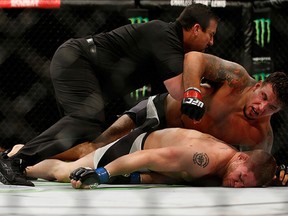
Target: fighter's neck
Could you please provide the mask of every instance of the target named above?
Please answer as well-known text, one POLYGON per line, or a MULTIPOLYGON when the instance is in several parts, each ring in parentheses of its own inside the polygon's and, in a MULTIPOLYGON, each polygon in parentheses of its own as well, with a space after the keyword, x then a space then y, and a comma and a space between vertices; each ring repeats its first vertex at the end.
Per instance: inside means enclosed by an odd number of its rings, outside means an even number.
MULTIPOLYGON (((236 105, 237 109, 239 112, 243 112, 243 110, 245 106, 247 101, 250 97, 253 91, 253 86, 249 86, 247 87, 240 92, 238 96, 237 105, 235 104, 233 105, 236 105)), ((235 96, 236 98, 236 95, 235 96)))
POLYGON ((229 145, 229 150, 222 152, 220 152, 218 159, 219 159, 218 164, 218 169, 215 170, 215 173, 218 177, 223 178, 229 168, 229 166, 234 162, 237 155, 237 151, 234 147, 230 146, 229 145))

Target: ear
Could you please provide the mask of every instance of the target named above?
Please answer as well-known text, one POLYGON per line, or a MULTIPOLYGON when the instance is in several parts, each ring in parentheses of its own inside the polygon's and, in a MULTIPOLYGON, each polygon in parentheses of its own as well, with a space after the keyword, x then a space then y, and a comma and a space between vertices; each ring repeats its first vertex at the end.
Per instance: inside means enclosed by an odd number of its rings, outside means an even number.
POLYGON ((194 25, 191 29, 194 35, 198 35, 199 31, 201 30, 201 26, 200 25, 196 23, 195 25, 194 23, 194 25))
POLYGON ((261 87, 263 83, 261 80, 259 81, 254 85, 257 87, 261 87))
POLYGON ((243 161, 243 162, 247 160, 249 157, 246 153, 242 152, 240 152, 237 158, 239 161, 243 161))
POLYGON ((258 81, 253 87, 253 90, 257 90, 256 89, 261 87, 262 85, 262 81, 258 81))

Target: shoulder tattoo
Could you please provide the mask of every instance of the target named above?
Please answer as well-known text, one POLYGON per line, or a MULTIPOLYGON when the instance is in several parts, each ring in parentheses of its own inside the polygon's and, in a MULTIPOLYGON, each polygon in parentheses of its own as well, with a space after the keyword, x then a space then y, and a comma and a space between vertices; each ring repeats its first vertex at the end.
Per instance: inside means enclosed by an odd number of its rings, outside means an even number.
POLYGON ((238 88, 238 89, 246 86, 249 79, 247 75, 248 74, 246 70, 240 65, 236 63, 220 59, 220 58, 212 56, 209 56, 207 61, 209 62, 208 68, 208 72, 210 76, 214 76, 213 78, 216 82, 220 82, 227 81, 228 85, 232 88, 238 88))
POLYGON ((209 164, 209 158, 207 154, 205 153, 200 153, 196 152, 193 156, 193 163, 196 164, 201 167, 204 168, 209 164))

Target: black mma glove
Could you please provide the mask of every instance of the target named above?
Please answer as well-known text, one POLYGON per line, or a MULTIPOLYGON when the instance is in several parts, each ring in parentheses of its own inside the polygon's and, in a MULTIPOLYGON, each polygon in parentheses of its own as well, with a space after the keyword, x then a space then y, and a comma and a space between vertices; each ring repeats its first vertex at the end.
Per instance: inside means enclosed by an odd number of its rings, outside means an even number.
POLYGON ((288 173, 288 166, 286 166, 283 164, 281 164, 281 165, 277 167, 275 175, 279 178, 280 177, 280 173, 281 171, 285 171, 285 175, 286 174, 288 173))
MULTIPOLYGON (((82 184, 91 186, 91 188, 97 187, 100 184, 108 183, 110 179, 110 173, 103 167, 102 167, 95 169, 80 167, 72 172, 69 177, 72 181, 72 179, 78 181, 79 179, 82 183, 82 184)), ((139 172, 133 172, 133 173, 122 176, 114 177, 113 178, 111 183, 118 184, 137 184, 141 183, 140 174, 139 172)))
POLYGON ((110 178, 110 174, 106 169, 102 167, 95 169, 80 167, 72 172, 69 177, 72 180, 76 180, 76 181, 80 180, 84 185, 92 185, 96 186, 100 184, 106 183, 108 182, 110 178))
POLYGON ((188 116, 190 117, 188 118, 194 119, 197 121, 199 121, 203 116, 205 112, 205 107, 203 102, 202 101, 201 91, 198 89, 193 87, 189 87, 184 93, 182 101, 181 110, 182 113, 188 116))

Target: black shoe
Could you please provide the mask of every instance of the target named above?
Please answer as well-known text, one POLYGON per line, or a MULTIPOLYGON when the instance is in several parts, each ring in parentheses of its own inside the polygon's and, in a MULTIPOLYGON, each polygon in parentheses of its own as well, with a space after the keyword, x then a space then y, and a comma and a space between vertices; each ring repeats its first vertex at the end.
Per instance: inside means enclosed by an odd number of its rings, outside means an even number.
POLYGON ((34 185, 31 181, 27 181, 26 176, 25 178, 24 172, 25 168, 22 167, 22 160, 20 159, 6 159, 0 158, 0 180, 3 184, 10 185, 19 185, 30 186, 34 186, 34 185))
POLYGON ((9 157, 8 158, 8 153, 13 149, 11 148, 8 149, 3 152, 1 152, 0 157, 3 159, 8 159, 9 157))

